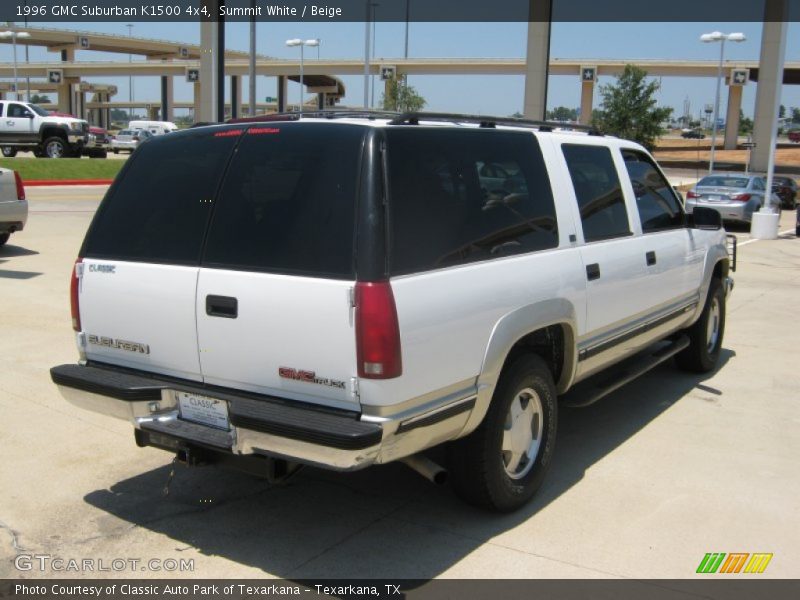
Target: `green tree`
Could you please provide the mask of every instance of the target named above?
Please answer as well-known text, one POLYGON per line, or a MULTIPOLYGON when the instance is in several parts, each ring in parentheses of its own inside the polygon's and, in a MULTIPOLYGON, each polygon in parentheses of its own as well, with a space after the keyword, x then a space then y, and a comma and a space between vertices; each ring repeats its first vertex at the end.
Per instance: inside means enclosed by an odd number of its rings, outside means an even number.
POLYGON ((740 109, 739 128, 739 134, 748 134, 752 133, 753 129, 753 120, 744 116, 742 109, 740 109))
POLYGON ((779 111, 778 118, 782 118, 781 119, 786 117, 786 109, 785 105, 781 104, 779 107, 779 111))
POLYGON ((34 104, 48 104, 52 102, 50 98, 45 95, 33 94, 30 98, 30 102, 34 104))
POLYGON ((601 109, 593 113, 593 124, 603 132, 636 141, 651 150, 655 147, 655 141, 663 132, 661 124, 669 120, 674 109, 665 107, 658 107, 655 95, 660 86, 658 82, 646 80, 647 72, 633 65, 628 64, 615 83, 599 87, 602 98, 601 109))
POLYGON ((800 124, 800 108, 794 106, 791 110, 791 117, 792 123, 796 123, 800 124))
POLYGON ((386 90, 382 98, 383 109, 386 110, 404 112, 416 112, 421 110, 426 104, 425 99, 418 93, 414 87, 408 85, 405 76, 401 76, 398 78, 387 81, 386 90))
POLYGON ((574 108, 569 108, 562 106, 560 106, 546 112, 546 120, 565 121, 576 121, 578 117, 578 110, 574 108))

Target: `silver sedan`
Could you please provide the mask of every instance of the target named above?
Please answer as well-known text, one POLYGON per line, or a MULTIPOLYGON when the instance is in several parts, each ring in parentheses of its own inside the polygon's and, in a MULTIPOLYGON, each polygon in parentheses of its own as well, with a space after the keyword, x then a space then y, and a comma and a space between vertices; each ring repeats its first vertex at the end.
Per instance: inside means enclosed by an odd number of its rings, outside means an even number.
MULTIPOLYGON (((752 222, 752 214, 764 205, 766 194, 766 178, 762 175, 735 173, 715 173, 702 178, 687 194, 685 206, 687 213, 691 214, 696 206, 701 206, 711 208, 719 212, 724 221, 741 222, 748 223, 752 222)), ((770 202, 773 206, 781 203, 776 195, 772 193, 770 202)))

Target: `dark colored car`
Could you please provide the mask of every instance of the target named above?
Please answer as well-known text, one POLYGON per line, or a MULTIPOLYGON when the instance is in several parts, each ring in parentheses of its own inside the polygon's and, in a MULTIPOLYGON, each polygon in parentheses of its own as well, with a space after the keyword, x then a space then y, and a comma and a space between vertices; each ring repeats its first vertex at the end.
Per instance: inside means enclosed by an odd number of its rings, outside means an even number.
POLYGON ((791 142, 800 143, 800 129, 796 129, 796 130, 789 131, 788 136, 789 141, 791 142))
POLYGON ((796 206, 796 199, 798 186, 795 180, 791 177, 775 176, 773 179, 772 192, 777 194, 781 201, 781 207, 787 209, 794 209, 796 206))
POLYGON ((686 129, 682 131, 681 136, 688 139, 703 139, 706 137, 704 131, 697 129, 686 129))

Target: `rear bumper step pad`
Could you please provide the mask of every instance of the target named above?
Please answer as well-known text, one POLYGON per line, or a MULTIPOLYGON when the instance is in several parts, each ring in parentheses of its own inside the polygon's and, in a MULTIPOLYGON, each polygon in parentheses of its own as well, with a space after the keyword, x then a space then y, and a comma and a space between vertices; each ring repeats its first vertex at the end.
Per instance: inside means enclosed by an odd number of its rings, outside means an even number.
MULTIPOLYGON (((360 422, 358 413, 320 408, 313 405, 267 396, 248 396, 229 389, 219 389, 188 381, 159 379, 148 374, 103 366, 69 364, 52 367, 51 378, 55 384, 127 402, 151 401, 161 399, 163 389, 183 391, 219 398, 228 402, 231 424, 237 427, 328 447, 346 450, 359 450, 378 445, 382 439, 383 430, 379 424, 360 422)), ((179 425, 171 435, 181 435, 179 425)))

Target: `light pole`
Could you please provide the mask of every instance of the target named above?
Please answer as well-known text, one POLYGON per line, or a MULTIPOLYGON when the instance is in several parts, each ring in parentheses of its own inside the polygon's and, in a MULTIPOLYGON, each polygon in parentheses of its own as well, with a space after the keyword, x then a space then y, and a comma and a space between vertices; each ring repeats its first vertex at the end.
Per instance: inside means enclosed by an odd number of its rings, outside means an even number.
MULTIPOLYGON (((131 74, 129 77, 129 102, 132 103, 133 101, 133 77, 131 74)), ((128 34, 129 38, 132 37, 132 32, 133 24, 127 24, 126 26, 128 29, 128 34)), ((129 118, 132 119, 133 117, 133 105, 129 109, 129 118)), ((129 54, 129 63, 133 62, 132 61, 132 56, 133 55, 129 54)))
POLYGON ((14 87, 15 94, 18 101, 20 100, 20 96, 18 88, 17 61, 16 42, 17 38, 29 38, 30 34, 26 32, 19 32, 7 30, 7 31, 0 32, 0 37, 5 39, 10 37, 12 39, 13 53, 13 65, 14 87))
POLYGON ((720 42, 720 56, 718 65, 718 69, 712 129, 711 149, 709 165, 709 173, 713 172, 715 157, 715 151, 718 122, 722 73, 725 41, 742 42, 746 40, 746 36, 741 32, 727 34, 717 31, 700 35, 700 40, 705 43, 720 42))
POLYGON ((297 38, 286 40, 286 45, 289 47, 293 47, 300 46, 300 102, 299 111, 301 115, 303 111, 304 87, 303 89, 304 81, 304 46, 319 47, 320 41, 319 39, 314 39, 304 40, 297 38))

